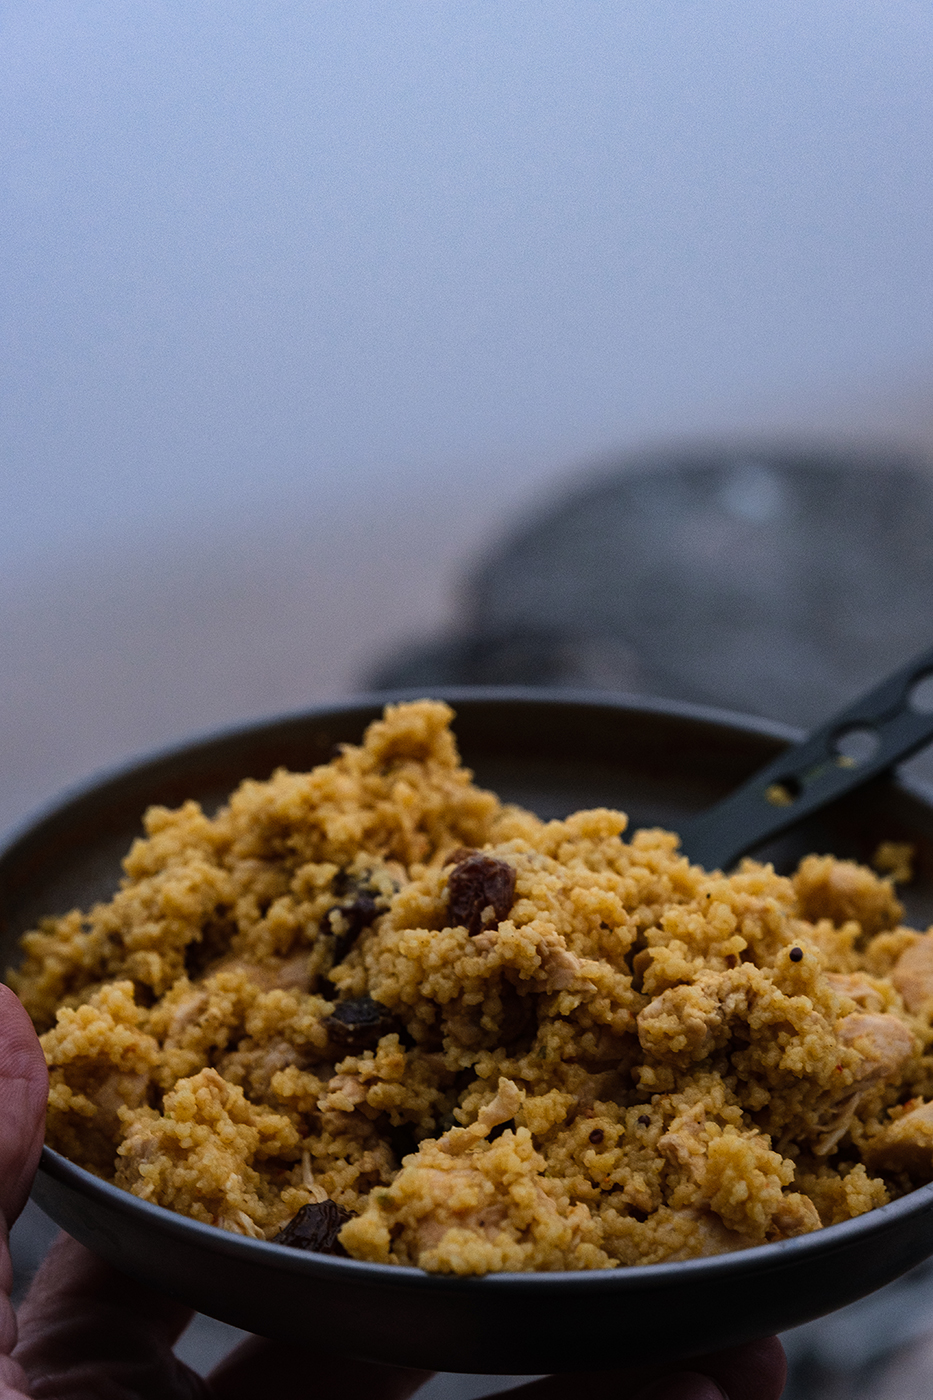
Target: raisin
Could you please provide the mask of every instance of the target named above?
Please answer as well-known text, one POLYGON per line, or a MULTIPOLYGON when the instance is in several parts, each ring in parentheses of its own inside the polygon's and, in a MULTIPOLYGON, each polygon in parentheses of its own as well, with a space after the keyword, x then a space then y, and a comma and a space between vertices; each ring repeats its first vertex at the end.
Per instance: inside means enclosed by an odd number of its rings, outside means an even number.
POLYGON ((444 862, 444 866, 460 864, 469 858, 477 854, 476 848, 462 846, 457 848, 448 855, 444 862))
POLYGON ((471 936, 476 936, 489 924, 484 924, 484 911, 491 906, 496 924, 505 918, 511 909, 514 899, 516 872, 508 863, 491 857, 477 854, 462 861, 452 870, 448 880, 448 914, 452 927, 464 926, 471 936))
POLYGON ((399 1026, 389 1009, 365 995, 363 997, 338 1003, 333 1013, 322 1021, 331 1042, 342 1049, 357 1050, 375 1047, 383 1035, 399 1030, 399 1026))
POLYGON ((789 955, 790 960, 794 962, 798 962, 802 960, 804 955, 802 950, 798 947, 795 947, 790 950, 789 955))
POLYGON ((342 1225, 351 1218, 351 1213, 329 1199, 322 1202, 310 1203, 302 1207, 292 1219, 274 1238, 273 1242, 307 1251, 346 1256, 337 1238, 342 1225))
POLYGON ((648 1115, 642 1114, 637 1119, 638 1124, 645 1127, 650 1126, 651 1120, 648 1115))
POLYGON ((351 901, 347 903, 336 904, 327 910, 321 922, 320 933, 327 935, 334 933, 331 915, 340 914, 344 922, 344 931, 336 935, 333 950, 332 967, 343 961, 364 929, 370 927, 383 909, 377 901, 376 892, 368 885, 350 886, 351 901))
POLYGON ((597 1145, 602 1143, 604 1139, 604 1131, 597 1128, 592 1131, 589 1135, 589 1139, 590 1143, 597 1145))

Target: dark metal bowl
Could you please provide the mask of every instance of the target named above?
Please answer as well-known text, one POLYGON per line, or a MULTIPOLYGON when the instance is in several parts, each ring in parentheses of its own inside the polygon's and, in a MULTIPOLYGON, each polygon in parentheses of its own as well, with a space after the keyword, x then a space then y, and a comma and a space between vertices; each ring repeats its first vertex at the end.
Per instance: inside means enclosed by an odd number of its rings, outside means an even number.
MULTIPOLYGON (((933 1184, 855 1220, 787 1241, 705 1260, 587 1273, 515 1274, 462 1279, 309 1254, 223 1232, 138 1200, 46 1149, 33 1195, 62 1227, 116 1267, 215 1317, 266 1336, 376 1360, 451 1371, 522 1374, 600 1368, 713 1350, 789 1328, 848 1304, 893 1279, 933 1253, 933 1184)), ((670 825, 718 799, 794 737, 792 730, 675 702, 538 691, 446 691, 458 714, 455 732, 478 781, 550 818, 584 806, 613 805, 629 811, 634 825, 670 825)), ((145 806, 196 797, 212 808, 244 777, 266 778, 278 765, 300 770, 329 759, 341 741, 357 741, 388 697, 364 698, 202 740, 91 782, 14 836, 0 856, 0 950, 11 960, 18 936, 40 916, 109 896, 145 806)), ((933 794, 891 781, 878 782, 789 835, 767 852, 784 868, 811 849, 866 859, 882 839, 911 840, 917 848, 917 875, 908 899, 909 917, 923 926, 933 917, 933 794)))

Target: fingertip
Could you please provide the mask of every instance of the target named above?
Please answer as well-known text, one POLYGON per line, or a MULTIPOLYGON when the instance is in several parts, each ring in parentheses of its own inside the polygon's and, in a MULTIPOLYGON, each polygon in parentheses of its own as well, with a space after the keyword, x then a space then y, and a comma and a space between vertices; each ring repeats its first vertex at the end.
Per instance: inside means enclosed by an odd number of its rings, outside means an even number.
POLYGON ((637 1395, 636 1400, 729 1400, 720 1387, 711 1377, 696 1372, 686 1371, 662 1378, 637 1395))
POLYGON ((0 983, 0 1167, 0 1210, 10 1228, 25 1204, 42 1146, 48 1090, 48 1073, 41 1047, 27 1012, 10 988, 0 983))
POLYGON ((48 1073, 42 1049, 28 1013, 14 992, 6 985, 0 982, 0 1079, 24 1080, 47 1092, 48 1073))
POLYGON ((212 1400, 253 1400, 258 1395, 276 1396, 276 1400, 302 1400, 312 1392, 321 1395, 339 1395, 342 1400, 407 1400, 432 1378, 433 1372, 404 1367, 357 1360, 344 1356, 271 1342, 261 1337, 250 1337, 211 1372, 209 1383, 212 1400))
POLYGON ((702 1362, 704 1371, 712 1377, 729 1400, 780 1400, 786 1382, 787 1362, 783 1348, 777 1337, 767 1337, 730 1350, 703 1357, 702 1362))

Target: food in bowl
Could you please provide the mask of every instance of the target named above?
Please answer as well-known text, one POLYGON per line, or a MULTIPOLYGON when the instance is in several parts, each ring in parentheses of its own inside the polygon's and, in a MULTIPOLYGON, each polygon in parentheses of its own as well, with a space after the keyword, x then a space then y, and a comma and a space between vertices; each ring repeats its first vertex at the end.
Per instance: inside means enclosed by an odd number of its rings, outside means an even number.
POLYGON ((696 1258, 797 1235, 859 1215, 933 1178, 932 935, 904 928, 892 880, 831 856, 809 856, 789 880, 749 860, 731 877, 689 866, 671 833, 644 830, 624 841, 625 816, 602 808, 548 823, 477 788, 459 762, 446 705, 427 701, 388 708, 363 739, 314 771, 243 783, 213 819, 194 802, 146 813, 146 836, 130 849, 122 885, 109 903, 48 920, 24 937, 24 963, 10 978, 39 1027, 50 1068, 49 1142, 73 1161, 145 1199, 230 1231, 369 1260, 466 1275, 505 1270, 595 1269, 696 1258))

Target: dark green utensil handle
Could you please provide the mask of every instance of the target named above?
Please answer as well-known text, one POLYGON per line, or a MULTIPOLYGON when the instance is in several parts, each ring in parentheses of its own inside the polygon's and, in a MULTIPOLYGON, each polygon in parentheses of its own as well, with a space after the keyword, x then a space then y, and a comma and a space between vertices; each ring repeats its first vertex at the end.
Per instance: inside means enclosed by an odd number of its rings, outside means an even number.
POLYGON ((681 828, 682 849, 690 859, 708 869, 729 869, 744 853, 782 832, 829 803, 859 787, 919 750, 933 737, 933 648, 918 656, 763 769, 725 799, 681 828))

